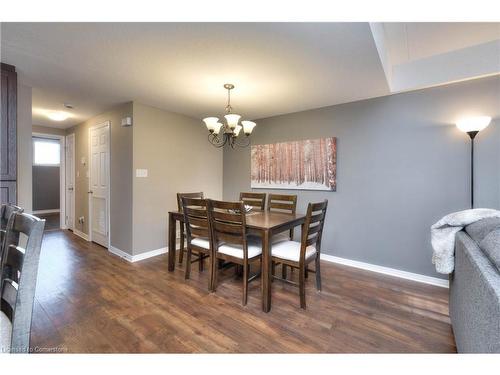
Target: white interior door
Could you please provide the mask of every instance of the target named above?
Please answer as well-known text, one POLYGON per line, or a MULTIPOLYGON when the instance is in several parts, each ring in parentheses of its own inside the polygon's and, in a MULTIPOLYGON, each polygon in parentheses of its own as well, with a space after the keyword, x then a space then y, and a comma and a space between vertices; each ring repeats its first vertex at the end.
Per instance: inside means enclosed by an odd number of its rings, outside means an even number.
POLYGON ((90 222, 91 240, 107 248, 108 246, 109 224, 109 123, 95 127, 90 130, 90 189, 89 193, 90 197, 90 222))
POLYGON ((75 177, 74 170, 75 166, 74 161, 74 141, 75 137, 74 134, 66 136, 65 159, 65 171, 66 169, 65 178, 66 178, 65 185, 65 224, 67 228, 73 230, 74 228, 74 211, 75 213, 74 184, 75 177))

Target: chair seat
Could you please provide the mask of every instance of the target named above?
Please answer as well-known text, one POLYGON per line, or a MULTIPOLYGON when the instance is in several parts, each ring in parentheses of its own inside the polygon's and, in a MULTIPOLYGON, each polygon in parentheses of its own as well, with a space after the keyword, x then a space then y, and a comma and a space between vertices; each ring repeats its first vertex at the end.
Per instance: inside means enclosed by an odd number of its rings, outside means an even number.
POLYGON ((271 240, 272 244, 275 244, 279 242, 286 241, 290 241, 290 236, 288 231, 286 232, 280 233, 273 236, 271 240))
POLYGON ((10 321, 6 315, 2 312, 0 310, 0 354, 5 353, 9 353, 10 351, 11 339, 12 329, 12 325, 10 321))
MULTIPOLYGON (((299 262, 300 254, 301 242, 292 241, 286 240, 288 241, 282 241, 272 245, 272 256, 282 259, 297 262, 299 262)), ((306 248, 305 258, 308 259, 316 254, 316 250, 315 246, 311 245, 306 248)))
POLYGON ((191 239, 191 244, 205 249, 210 249, 210 244, 208 239, 199 237, 198 237, 191 239))
MULTIPOLYGON (((238 258, 243 259, 243 250, 242 245, 230 244, 223 244, 218 247, 218 252, 238 258)), ((261 241, 253 240, 248 239, 247 243, 248 251, 248 258, 250 259, 255 257, 261 255, 262 251, 262 246, 260 242, 261 241)))
MULTIPOLYGON (((273 244, 284 241, 290 240, 290 237, 288 232, 283 232, 285 233, 280 233, 272 236, 271 241, 272 245, 273 244)), ((256 241, 261 242, 261 237, 257 235, 251 234, 247 236, 248 241, 256 241)))

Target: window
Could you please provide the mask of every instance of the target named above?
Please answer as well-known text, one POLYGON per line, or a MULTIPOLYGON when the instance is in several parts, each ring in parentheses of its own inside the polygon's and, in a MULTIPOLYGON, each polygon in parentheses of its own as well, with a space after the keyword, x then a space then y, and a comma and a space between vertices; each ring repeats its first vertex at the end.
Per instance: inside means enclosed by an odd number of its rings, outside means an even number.
POLYGON ((56 139, 33 138, 33 165, 60 166, 60 141, 56 139))

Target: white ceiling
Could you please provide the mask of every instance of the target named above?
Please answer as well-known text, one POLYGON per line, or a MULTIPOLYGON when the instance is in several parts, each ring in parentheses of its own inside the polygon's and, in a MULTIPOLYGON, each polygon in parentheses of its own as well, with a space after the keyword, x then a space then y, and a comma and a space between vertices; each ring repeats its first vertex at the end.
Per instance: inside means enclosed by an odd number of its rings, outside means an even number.
POLYGON ((396 65, 437 55, 489 42, 500 39, 500 23, 448 23, 384 23, 383 25, 389 46, 389 52, 391 56, 391 62, 396 65))
POLYGON ((395 63, 402 65, 410 59, 417 59, 493 40, 498 24, 385 24, 381 26, 384 51, 390 58, 390 69, 382 63, 381 46, 369 23, 2 23, 1 28, 1 61, 17 66, 20 82, 33 87, 33 122, 41 126, 70 127, 119 103, 134 100, 200 119, 209 115, 223 115, 226 93, 222 86, 227 81, 236 85, 232 95, 233 110, 250 120, 390 94, 393 90, 388 72, 395 63), (73 103, 72 118, 60 123, 48 120, 41 110, 64 110, 63 102, 73 103), (402 42, 410 46, 410 54, 402 42))

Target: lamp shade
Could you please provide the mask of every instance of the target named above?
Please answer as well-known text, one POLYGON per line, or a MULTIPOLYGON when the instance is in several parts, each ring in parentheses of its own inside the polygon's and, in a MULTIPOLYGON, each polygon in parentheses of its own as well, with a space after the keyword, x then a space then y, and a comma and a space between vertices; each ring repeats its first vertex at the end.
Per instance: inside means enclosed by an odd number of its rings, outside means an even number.
POLYGON ((216 117, 208 117, 203 119, 204 123, 205 122, 207 128, 210 132, 214 132, 216 128, 216 125, 218 121, 218 118, 216 117))
POLYGON ((218 121, 215 125, 214 129, 214 133, 217 134, 219 134, 220 131, 223 126, 223 124, 219 122, 218 121))
POLYGON ((233 132, 235 133, 233 134, 237 137, 242 129, 242 126, 238 125, 236 125, 236 126, 233 132))
POLYGON ((243 129, 245 135, 249 135, 251 134, 253 130, 256 125, 256 123, 251 121, 242 121, 243 129))
POLYGON ((230 129, 235 129, 241 116, 236 114, 228 114, 224 116, 230 129))
POLYGON ((478 117, 473 117, 460 120, 456 124, 457 128, 463 132, 469 132, 480 131, 484 129, 489 125, 491 121, 491 117, 487 116, 480 116, 478 117))

